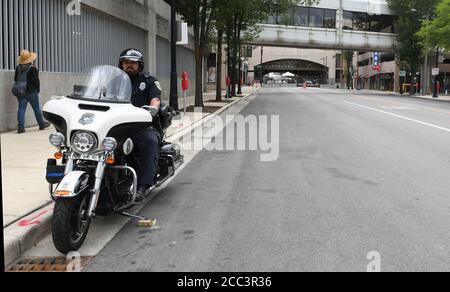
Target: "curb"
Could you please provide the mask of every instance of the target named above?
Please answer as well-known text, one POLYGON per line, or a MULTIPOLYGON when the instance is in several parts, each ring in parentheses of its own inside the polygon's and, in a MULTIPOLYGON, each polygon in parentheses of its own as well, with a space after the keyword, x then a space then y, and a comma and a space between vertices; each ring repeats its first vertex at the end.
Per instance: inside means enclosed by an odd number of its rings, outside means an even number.
MULTIPOLYGON (((32 248, 38 243, 51 233, 52 218, 54 206, 54 202, 41 207, 31 214, 27 215, 4 228, 4 246, 5 268, 23 255, 27 251, 32 248)), ((217 111, 206 116, 186 128, 167 137, 174 141, 178 141, 184 136, 203 124, 215 115, 218 115, 224 112, 234 105, 259 92, 259 90, 257 90, 221 108, 217 111)))
POLYGON ((402 95, 398 94, 397 96, 402 97, 407 97, 419 99, 424 100, 432 101, 443 102, 450 103, 450 100, 446 100, 437 98, 431 98, 425 97, 414 95, 410 96, 412 95, 402 95))
POLYGON ((5 267, 21 256, 25 252, 33 247, 37 243, 46 237, 51 231, 51 225, 54 203, 46 206, 25 217, 4 229, 4 245, 5 267))
MULTIPOLYGON (((389 96, 395 97, 412 98, 416 99, 432 101, 449 103, 450 101, 450 100, 443 99, 437 98, 432 98, 419 95, 409 95, 409 93, 405 92, 405 94, 401 94, 396 92, 387 92, 385 93, 377 91, 373 91, 372 93, 377 93, 381 94, 382 93, 389 96)), ((369 94, 372 92, 368 91, 360 91, 358 92, 369 93, 369 94)))

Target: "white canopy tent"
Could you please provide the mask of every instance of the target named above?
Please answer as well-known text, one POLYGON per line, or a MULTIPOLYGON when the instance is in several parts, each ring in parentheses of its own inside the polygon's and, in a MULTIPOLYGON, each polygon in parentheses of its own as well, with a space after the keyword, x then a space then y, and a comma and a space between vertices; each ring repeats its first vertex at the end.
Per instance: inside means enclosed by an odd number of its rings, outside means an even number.
POLYGON ((290 72, 287 72, 281 75, 283 77, 295 77, 295 74, 294 74, 290 72))

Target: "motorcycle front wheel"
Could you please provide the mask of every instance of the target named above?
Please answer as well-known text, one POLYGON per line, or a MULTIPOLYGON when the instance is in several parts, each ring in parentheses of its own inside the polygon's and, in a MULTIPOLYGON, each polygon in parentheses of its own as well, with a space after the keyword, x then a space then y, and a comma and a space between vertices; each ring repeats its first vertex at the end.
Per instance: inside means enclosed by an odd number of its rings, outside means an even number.
POLYGON ((87 236, 91 222, 91 218, 88 218, 87 214, 89 205, 89 196, 85 195, 70 199, 60 199, 56 200, 52 222, 52 235, 54 244, 57 250, 62 253, 65 254, 79 250, 83 244, 87 236))

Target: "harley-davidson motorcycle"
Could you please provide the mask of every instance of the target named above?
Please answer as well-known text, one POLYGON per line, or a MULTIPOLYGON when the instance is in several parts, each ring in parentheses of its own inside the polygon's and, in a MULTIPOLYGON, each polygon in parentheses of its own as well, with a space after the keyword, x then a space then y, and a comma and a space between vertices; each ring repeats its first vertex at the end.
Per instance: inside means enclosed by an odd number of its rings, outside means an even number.
MULTIPOLYGON (((49 137, 50 144, 58 148, 54 158, 48 160, 46 179, 50 185, 50 192, 55 204, 52 222, 52 236, 56 249, 64 254, 79 250, 86 238, 92 220, 97 216, 107 216, 113 214, 119 214, 134 218, 145 219, 125 212, 136 204, 140 159, 138 151, 134 151, 133 134, 152 126, 156 117, 160 122, 160 132, 164 136, 166 130, 171 124, 174 113, 172 109, 163 104, 159 110, 149 106, 141 108, 134 107, 131 103, 132 87, 129 76, 120 69, 110 66, 99 66, 92 69, 80 86, 75 84, 73 94, 51 100, 43 108, 44 117, 58 130, 49 137)), ((160 186, 175 174, 176 169, 184 162, 178 144, 162 142, 156 184, 147 195, 160 186)))

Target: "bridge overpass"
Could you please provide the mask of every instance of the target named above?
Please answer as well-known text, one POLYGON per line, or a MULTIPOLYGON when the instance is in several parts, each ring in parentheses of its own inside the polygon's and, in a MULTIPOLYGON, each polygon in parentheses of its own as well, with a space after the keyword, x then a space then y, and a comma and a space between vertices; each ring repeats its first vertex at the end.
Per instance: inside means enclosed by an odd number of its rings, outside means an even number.
POLYGON ((312 7, 295 7, 283 15, 275 15, 265 24, 261 24, 262 32, 257 39, 249 43, 249 45, 306 48, 341 50, 366 51, 392 52, 396 41, 396 36, 394 28, 394 18, 389 10, 387 2, 382 0, 321 0, 320 4, 312 7))
POLYGON ((270 25, 265 24, 261 26, 263 30, 258 39, 250 43, 252 45, 305 48, 340 50, 346 50, 370 52, 378 51, 379 52, 391 52, 396 42, 396 35, 391 33, 383 33, 356 31, 348 31, 336 29, 312 28, 288 26, 270 25))

